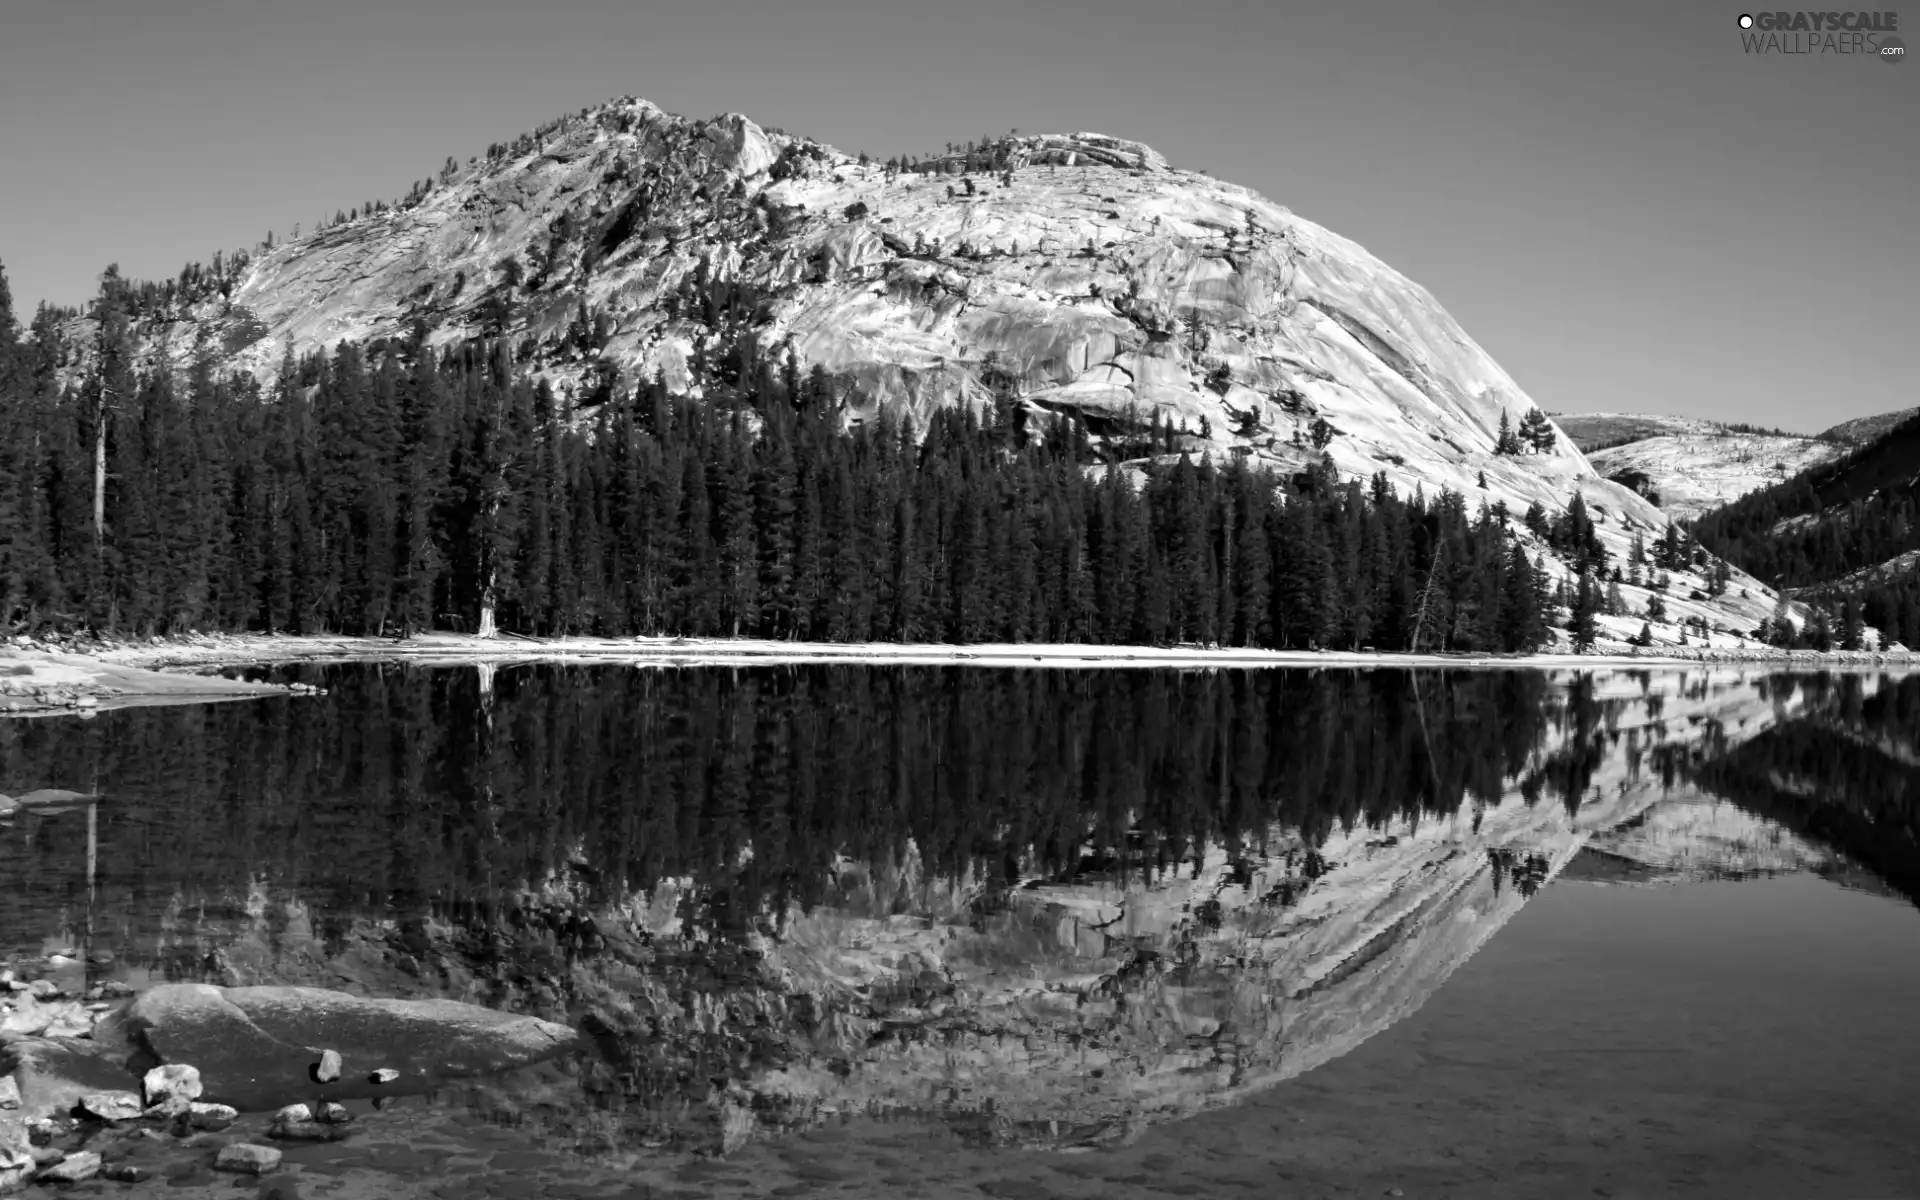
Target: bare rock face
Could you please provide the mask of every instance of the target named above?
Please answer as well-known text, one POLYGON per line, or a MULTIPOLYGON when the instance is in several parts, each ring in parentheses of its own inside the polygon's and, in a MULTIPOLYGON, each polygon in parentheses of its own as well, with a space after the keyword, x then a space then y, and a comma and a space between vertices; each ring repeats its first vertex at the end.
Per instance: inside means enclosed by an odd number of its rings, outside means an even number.
MULTIPOLYGON (((1553 514, 1582 493, 1608 546, 1623 554, 1634 531, 1662 529, 1666 516, 1631 489, 1605 480, 1564 436, 1538 454, 1494 455, 1501 417, 1515 424, 1534 402, 1422 288, 1350 241, 1247 189, 1178 168, 1143 144, 1096 133, 1007 137, 994 144, 990 170, 960 152, 931 159, 943 172, 901 172, 761 127, 738 113, 698 122, 628 99, 577 114, 441 180, 421 198, 261 252, 227 293, 144 322, 148 347, 183 364, 196 345, 223 346, 233 362, 271 380, 285 352, 408 334, 419 322, 436 346, 481 335, 504 339, 521 362, 582 403, 656 373, 683 389, 695 358, 718 363, 744 349, 768 379, 818 366, 830 373, 852 423, 887 407, 910 415, 1010 394, 1033 411, 1080 413, 1099 438, 1137 437, 1157 419, 1176 428, 1181 448, 1296 470, 1325 453, 1344 476, 1384 475, 1401 491, 1449 489, 1521 512, 1537 501, 1553 514)), ((1732 591, 1709 606, 1717 616, 1749 627, 1771 611, 1771 593, 1738 575, 1732 591)), ((76 346, 90 342, 84 320, 69 330, 76 346)))
MULTIPOLYGON (((400 1063, 404 1078, 423 1090, 449 1079, 471 1077, 541 1062, 580 1049, 579 1035, 563 1025, 448 1000, 395 1000, 364 998, 317 988, 289 987, 220 988, 207 985, 163 985, 141 995, 127 1011, 126 1027, 139 1044, 164 1063, 190 1063, 197 1067, 207 1098, 244 1109, 272 1106, 290 1095, 315 1093, 309 1070, 321 1045, 348 1045, 378 1061, 400 1063)), ((327 1100, 396 1090, 351 1076, 320 1087, 318 1095, 327 1100)))

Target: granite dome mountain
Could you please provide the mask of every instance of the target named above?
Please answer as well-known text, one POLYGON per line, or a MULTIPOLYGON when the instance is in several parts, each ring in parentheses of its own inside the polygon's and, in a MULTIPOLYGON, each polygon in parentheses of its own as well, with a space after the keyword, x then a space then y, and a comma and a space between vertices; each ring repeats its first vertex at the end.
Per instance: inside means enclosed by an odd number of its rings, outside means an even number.
MULTIPOLYGON (((1181 448, 1297 470, 1324 454, 1347 477, 1384 476, 1401 491, 1453 489, 1469 498, 1556 513, 1581 494, 1617 562, 1637 531, 1654 537, 1668 518, 1635 491, 1603 478, 1555 428, 1536 452, 1496 454, 1502 419, 1515 426, 1537 405, 1425 290, 1350 241, 1245 188, 1176 168, 1144 144, 1091 133, 999 137, 920 159, 877 162, 763 127, 739 114, 692 121, 631 98, 584 110, 442 171, 407 197, 248 255, 219 282, 144 313, 135 328, 148 355, 182 364, 211 346, 232 365, 270 379, 286 355, 424 330, 433 345, 488 336, 512 346, 516 361, 584 409, 656 372, 674 390, 691 390, 713 363, 768 373, 827 373, 854 423, 890 405, 911 415, 1000 397, 1038 412, 1076 413, 1096 436, 1117 439, 1157 421, 1182 430, 1181 448)), ((1668 609, 1745 630, 1773 610, 1771 594, 1738 571, 1724 596, 1668 609)), ((75 345, 88 344, 88 321, 77 317, 65 331, 75 345)))

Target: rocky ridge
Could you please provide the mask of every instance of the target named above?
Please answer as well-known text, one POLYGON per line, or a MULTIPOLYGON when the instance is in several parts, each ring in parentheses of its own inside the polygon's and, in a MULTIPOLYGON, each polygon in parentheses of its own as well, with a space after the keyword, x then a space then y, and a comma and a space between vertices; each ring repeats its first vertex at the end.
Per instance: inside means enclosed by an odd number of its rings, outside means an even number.
MULTIPOLYGON (((416 199, 262 251, 227 291, 146 319, 140 332, 149 353, 183 366, 206 347, 269 380, 285 354, 425 330, 434 345, 493 335, 582 406, 656 372, 673 388, 692 387, 691 363, 747 362, 756 371, 827 371, 855 423, 888 406, 911 415, 1008 394, 1035 412, 1075 412, 1102 438, 1127 438, 1157 419, 1183 430, 1182 448, 1296 469, 1323 453, 1348 477, 1383 473, 1400 490, 1448 488, 1520 513, 1535 502, 1555 513, 1583 494, 1611 551, 1623 555, 1634 531, 1661 528, 1666 516, 1634 491, 1604 479, 1564 436, 1537 455, 1494 455, 1501 416, 1516 424, 1534 402, 1423 289, 1350 241, 1247 189, 1173 167, 1145 145, 1091 133, 1002 138, 993 171, 905 172, 761 127, 740 114, 691 121, 631 98, 583 111, 443 177, 416 199)), ((1748 628, 1772 610, 1772 594, 1736 573, 1736 589, 1712 604, 1717 619, 1748 628)), ((74 346, 90 341, 84 319, 66 330, 74 346)))

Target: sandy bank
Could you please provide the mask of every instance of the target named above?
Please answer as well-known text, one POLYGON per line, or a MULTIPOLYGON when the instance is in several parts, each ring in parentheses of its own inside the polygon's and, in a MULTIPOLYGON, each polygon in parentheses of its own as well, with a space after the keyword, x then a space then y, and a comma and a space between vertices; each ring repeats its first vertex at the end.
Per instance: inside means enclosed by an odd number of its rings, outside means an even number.
POLYGON ((104 653, 67 654, 16 645, 0 648, 0 717, 79 714, 143 705, 193 703, 287 694, 298 689, 276 684, 254 683, 212 676, 160 671, 104 653))

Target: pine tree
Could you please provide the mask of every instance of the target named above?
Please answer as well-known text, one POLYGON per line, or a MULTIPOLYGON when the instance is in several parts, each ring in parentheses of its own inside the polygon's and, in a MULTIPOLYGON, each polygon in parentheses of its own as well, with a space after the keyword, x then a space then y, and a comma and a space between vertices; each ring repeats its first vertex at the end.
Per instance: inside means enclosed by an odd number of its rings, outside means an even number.
POLYGON ((1500 416, 1495 448, 1495 455, 1517 455, 1520 451, 1520 441, 1516 436, 1506 411, 1502 409, 1500 416))
POLYGON ((1595 619, 1599 606, 1597 591, 1591 577, 1584 572, 1579 576, 1571 607, 1571 614, 1567 627, 1576 650, 1583 652, 1592 647, 1597 637, 1597 627, 1595 619))

